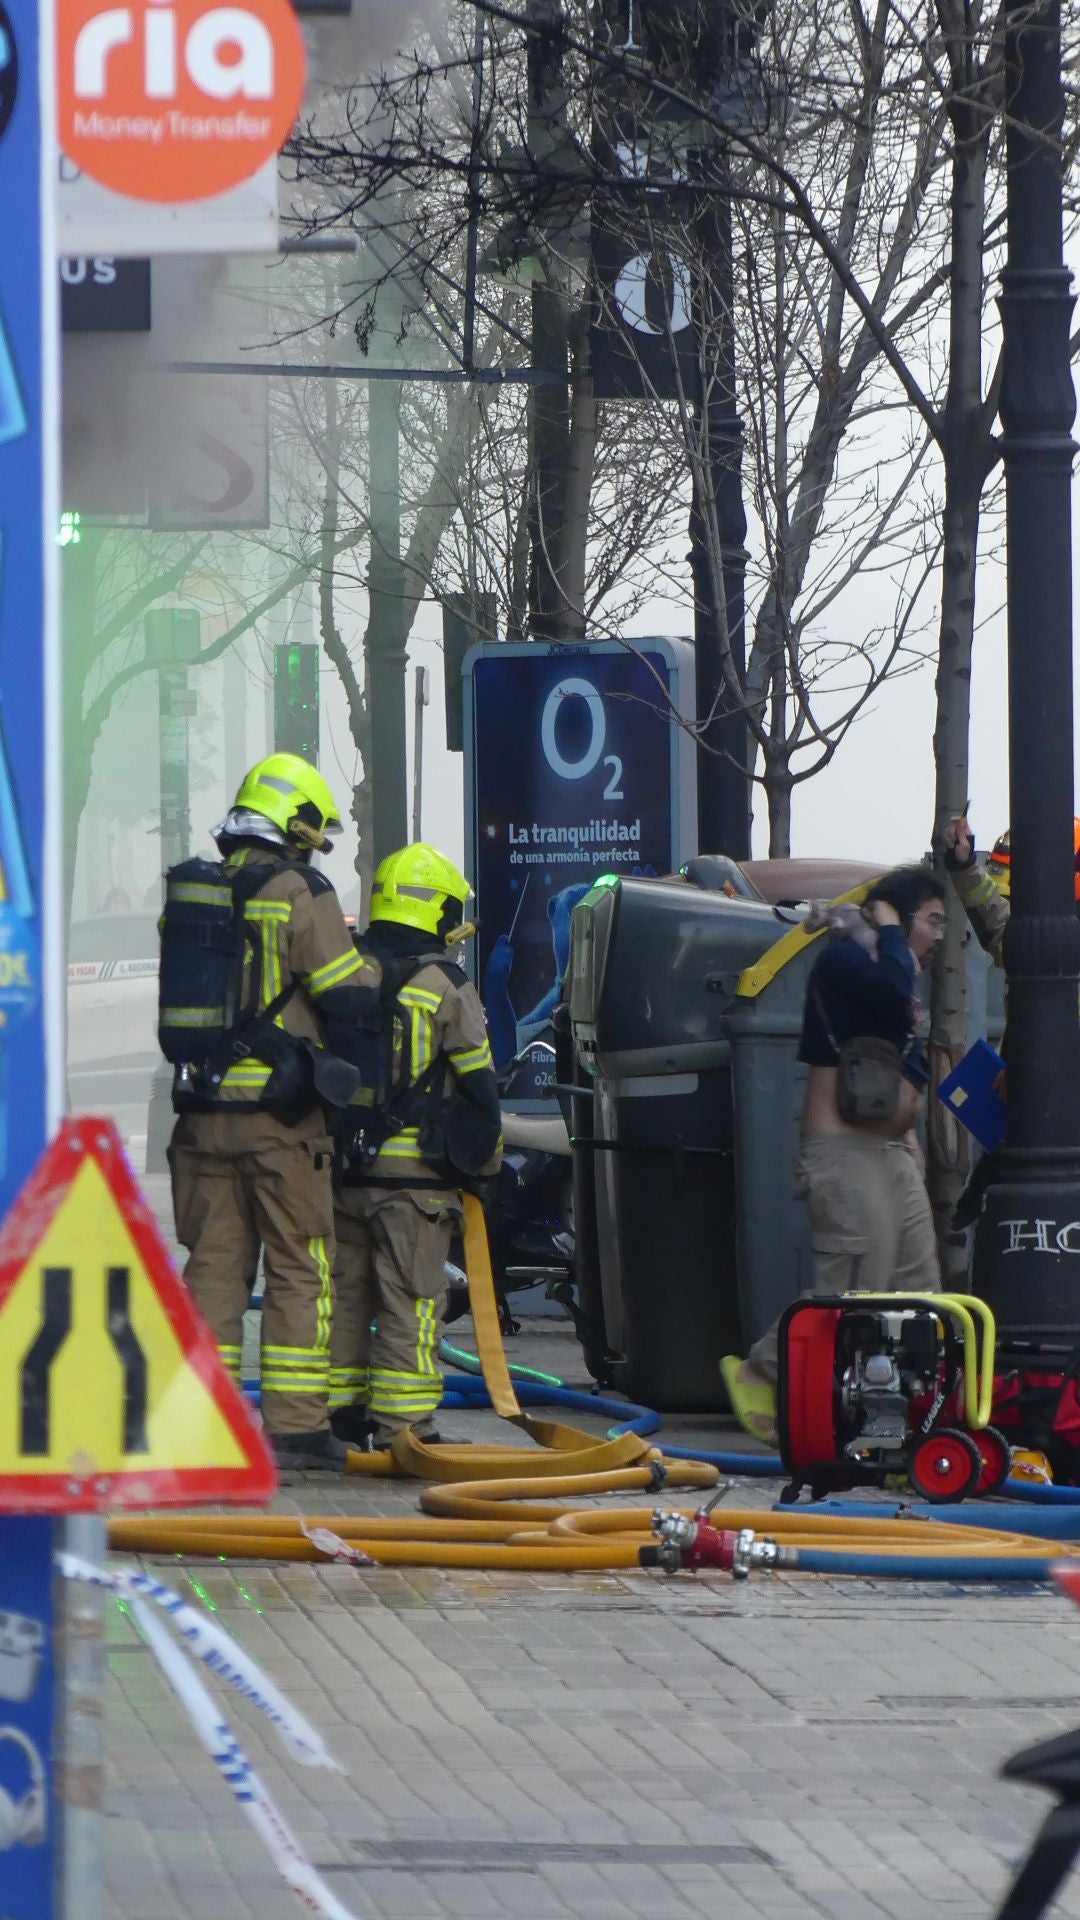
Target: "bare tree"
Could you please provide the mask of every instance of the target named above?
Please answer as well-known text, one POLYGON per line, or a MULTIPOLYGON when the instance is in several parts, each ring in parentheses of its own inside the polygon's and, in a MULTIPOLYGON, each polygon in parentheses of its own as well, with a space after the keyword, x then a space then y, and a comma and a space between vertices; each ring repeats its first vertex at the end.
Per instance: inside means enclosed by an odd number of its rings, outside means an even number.
MULTIPOLYGON (((905 537, 927 546, 922 526, 907 526, 908 483, 926 455, 927 429, 899 437, 890 489, 866 440, 890 401, 880 376, 889 338, 893 362, 939 284, 919 250, 946 123, 906 37, 887 34, 892 12, 882 0, 870 17, 833 4, 772 13, 769 45, 739 70, 748 136, 730 139, 730 110, 661 78, 674 67, 685 82, 702 48, 689 5, 674 49, 647 70, 613 30, 597 33, 590 9, 537 0, 521 11, 479 1, 489 23, 482 75, 467 31, 351 90, 339 104, 340 132, 309 126, 294 144, 300 178, 328 193, 349 223, 375 222, 432 298, 473 300, 511 352, 531 341, 533 382, 518 417, 517 454, 491 463, 487 476, 524 473, 499 521, 507 578, 521 586, 523 535, 529 533, 529 630, 539 637, 572 638, 603 613, 585 586, 610 473, 597 463, 603 442, 654 447, 665 475, 664 511, 649 514, 649 469, 625 462, 619 505, 663 553, 656 574, 670 590, 682 568, 673 560, 679 465, 692 478, 711 581, 706 590, 719 615, 717 705, 744 716, 742 758, 757 752, 770 807, 772 851, 788 850, 792 787, 829 764, 854 720, 888 675, 916 662, 920 596, 935 543, 908 564, 905 537), (640 229, 644 218, 656 247, 677 253, 695 286, 701 391, 629 405, 595 399, 590 358, 591 331, 606 302, 591 259, 591 223, 640 229), (734 655, 724 621, 725 532, 717 512, 717 466, 709 450, 724 330, 751 344, 739 375, 753 461, 752 499, 758 525, 754 635, 747 672, 734 655), (894 603, 869 631, 834 640, 827 624, 846 583, 874 568, 889 580, 894 603), (528 305, 497 316, 459 261, 478 231, 481 256, 529 280, 528 305), (733 295, 718 289, 701 211, 720 200, 737 212, 741 276, 733 295), (854 422, 865 446, 837 480, 838 454, 854 422), (801 203, 758 153, 766 139, 800 189, 801 203), (768 70, 768 127, 758 132, 764 67, 768 70), (631 158, 612 172, 612 151, 631 158)), ((715 712, 703 710, 698 725, 708 749, 715 712)), ((525 630, 518 590, 511 629, 525 630)), ((696 613, 684 577, 673 590, 696 613)), ((502 408, 484 412, 505 428, 502 408)))
MULTIPOLYGON (((563 382, 530 410, 534 553, 550 553, 567 508, 551 449, 566 449, 575 400, 589 396, 571 322, 597 296, 579 243, 586 211, 602 196, 629 204, 641 181, 602 165, 591 136, 599 105, 616 93, 633 105, 675 187, 674 146, 722 155, 722 165, 684 169, 683 196, 727 198, 742 234, 743 283, 731 297, 735 313, 757 315, 742 373, 760 544, 752 642, 745 681, 724 624, 724 546, 708 454, 708 403, 682 401, 681 424, 697 497, 710 600, 719 630, 719 698, 743 716, 769 793, 773 848, 785 846, 793 784, 832 759, 864 696, 909 658, 930 581, 937 597, 934 839, 967 798, 969 698, 981 513, 996 463, 996 328, 988 292, 1001 256, 1001 10, 980 0, 812 0, 759 12, 635 3, 635 35, 576 0, 473 0, 489 24, 482 112, 469 121, 470 38, 404 62, 350 96, 345 133, 330 150, 305 136, 296 144, 300 164, 334 183, 354 219, 373 207, 389 182, 406 178, 429 212, 409 243, 437 281, 454 237, 476 227, 512 261, 534 255, 544 291, 533 295, 532 334, 541 308, 542 374, 558 366, 563 382), (845 637, 830 685, 821 649, 854 572, 877 579, 884 601, 870 628, 845 637), (873 435, 896 419, 886 475, 873 435), (446 99, 459 103, 449 138, 446 99)), ((962 932, 955 912, 935 969, 931 1051, 935 1085, 964 1046, 962 932)), ((946 1231, 967 1151, 946 1111, 934 1102, 930 1136, 931 1188, 953 1271, 963 1262, 946 1231)), ((544 577, 557 605, 540 608, 540 632, 574 599, 564 557, 553 558, 544 577)))

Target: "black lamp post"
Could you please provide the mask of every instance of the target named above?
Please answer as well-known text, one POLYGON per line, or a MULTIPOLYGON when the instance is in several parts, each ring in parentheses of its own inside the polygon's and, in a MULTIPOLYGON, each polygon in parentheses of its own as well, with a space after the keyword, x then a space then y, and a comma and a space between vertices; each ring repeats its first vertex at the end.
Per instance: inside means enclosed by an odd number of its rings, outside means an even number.
POLYGON ((1059 0, 1009 0, 1006 13, 1008 252, 1000 302, 1004 349, 1001 402, 1007 511, 1012 907, 1004 948, 1008 994, 1008 1128, 976 1233, 975 1284, 1003 1327, 1025 1334, 1080 1335, 1080 924, 1074 904, 1071 570, 1071 479, 1075 404, 1068 340, 1073 301, 1062 252, 1063 120, 1059 0))
MULTIPOLYGON (((700 352, 708 352, 714 363, 703 368, 697 427, 715 519, 720 577, 718 582, 705 520, 706 505, 695 483, 690 516, 690 561, 695 603, 695 681, 700 740, 697 758, 698 835, 700 851, 744 859, 750 856, 752 747, 744 704, 731 696, 724 674, 725 637, 731 666, 741 688, 745 681, 745 586, 747 525, 741 475, 743 436, 737 405, 733 312, 734 290, 731 199, 715 191, 708 196, 695 224, 701 285, 696 305, 700 352), (718 605, 717 584, 723 594, 723 619, 718 605)), ((711 172, 727 171, 723 156, 717 156, 711 172)))

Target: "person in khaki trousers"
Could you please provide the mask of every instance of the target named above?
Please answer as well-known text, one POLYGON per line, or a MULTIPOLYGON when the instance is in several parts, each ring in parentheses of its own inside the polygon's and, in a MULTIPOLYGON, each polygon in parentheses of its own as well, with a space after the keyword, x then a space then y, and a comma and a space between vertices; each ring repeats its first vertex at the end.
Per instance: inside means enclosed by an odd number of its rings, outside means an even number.
MULTIPOLYGON (((926 867, 893 869, 872 886, 864 904, 862 920, 827 933, 809 977, 798 1058, 808 1067, 796 1185, 810 1216, 814 1265, 812 1292, 829 1295, 851 1292, 925 1292, 939 1289, 940 1274, 935 1232, 916 1132, 929 1072, 925 1046, 917 1036, 918 1012, 914 1000, 916 973, 927 966, 945 931, 944 887, 926 867), (892 1042, 902 1058, 902 1077, 894 1117, 868 1125, 856 1125, 842 1117, 837 1100, 838 1049, 859 1036, 892 1042)), ((777 1326, 774 1322, 751 1348, 747 1357, 725 1356, 720 1366, 733 1411, 745 1429, 767 1444, 776 1444, 777 1326)))
MULTIPOLYGON (((331 1176, 332 1145, 316 1085, 324 1059, 324 1020, 355 1027, 378 1010, 378 971, 356 951, 332 885, 308 865, 313 850, 328 851, 341 822, 325 780, 298 756, 276 753, 249 771, 216 838, 225 876, 243 906, 242 1021, 225 1037, 221 1062, 177 1067, 172 1100, 178 1116, 169 1151, 177 1238, 189 1251, 184 1276, 233 1376, 239 1379, 243 1316, 262 1249, 264 1268, 261 1356, 261 1415, 279 1465, 341 1470, 348 1451, 329 1428, 328 1385, 334 1246, 331 1176)), ((198 958, 199 919, 222 893, 212 863, 191 862, 167 875, 162 978, 169 976, 165 945, 178 923, 198 958)), ((163 990, 160 1022, 163 1044, 179 1029, 197 1033, 211 1009, 169 1003, 163 990)), ((197 996, 192 967, 175 968, 185 1002, 197 996)))
POLYGON ((483 1010, 476 991, 446 950, 460 938, 470 889, 463 875, 438 850, 418 842, 387 857, 374 876, 370 926, 357 943, 362 954, 379 965, 390 1018, 387 1024, 392 1113, 376 1114, 368 1154, 345 1154, 335 1191, 336 1268, 330 1378, 331 1425, 341 1440, 383 1449, 407 1426, 422 1440, 438 1439, 433 1417, 443 1394, 438 1354, 446 1302, 445 1264, 455 1223, 461 1214, 460 1184, 486 1181, 497 1172, 501 1155, 501 1110, 483 1010))

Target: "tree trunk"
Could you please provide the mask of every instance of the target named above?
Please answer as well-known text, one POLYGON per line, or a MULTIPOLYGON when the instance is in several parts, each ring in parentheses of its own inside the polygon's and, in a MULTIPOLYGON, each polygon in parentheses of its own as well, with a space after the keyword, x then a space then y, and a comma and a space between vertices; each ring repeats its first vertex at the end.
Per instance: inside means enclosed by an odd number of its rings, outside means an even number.
POLYGON ((789 763, 785 758, 767 764, 764 780, 768 810, 769 830, 769 859, 791 858, 791 829, 793 781, 789 763))
POLYGON ((372 786, 373 859, 377 861, 408 841, 408 801, 406 781, 406 653, 408 626, 405 616, 405 577, 401 557, 400 409, 401 387, 396 381, 373 381, 368 384, 370 555, 368 576, 369 616, 364 638, 366 702, 379 724, 372 732, 367 774, 372 786))
MULTIPOLYGON (((936 686, 934 850, 942 876, 941 837, 950 817, 964 810, 968 797, 971 658, 974 638, 977 551, 981 495, 992 460, 989 406, 982 393, 983 251, 987 134, 961 99, 952 112, 954 142, 951 183, 950 352, 948 385, 941 433, 945 491, 942 532, 941 612, 936 686)), ((951 1229, 952 1215, 969 1167, 967 1134, 933 1092, 966 1050, 965 917, 951 887, 947 887, 947 933, 935 955, 931 980, 930 1089, 928 1120, 927 1182, 935 1219, 945 1285, 964 1287, 967 1273, 967 1243, 951 1229)), ((961 43, 958 64, 966 58, 967 48, 961 43)))
MULTIPOLYGON (((971 661, 974 631, 976 561, 980 502, 984 472, 981 462, 973 471, 970 457, 947 461, 943 541, 941 620, 936 681, 934 846, 938 849, 949 818, 963 810, 968 796, 971 661)), ((967 1278, 966 1238, 951 1231, 951 1217, 969 1170, 968 1135, 934 1091, 966 1051, 966 1005, 965 960, 967 924, 965 913, 950 885, 947 894, 946 936, 935 953, 931 977, 930 1078, 927 1174, 942 1260, 944 1284, 961 1287, 967 1278)))
POLYGON ((358 833, 358 849, 355 865, 364 902, 369 898, 373 839, 372 783, 369 777, 371 745, 370 707, 366 687, 362 687, 352 658, 337 625, 334 600, 335 567, 338 549, 340 434, 336 382, 325 382, 325 428, 324 487, 320 533, 320 560, 318 581, 320 632, 323 649, 338 675, 346 697, 350 735, 360 759, 360 777, 354 784, 350 808, 358 833))
MULTIPOLYGON (((771 595, 772 609, 773 650, 769 702, 769 743, 765 752, 770 859, 790 858, 792 798, 795 781, 792 770, 792 741, 788 734, 788 662, 783 640, 784 620, 777 613, 778 591, 775 598, 771 595)), ((782 559, 776 572, 783 578, 782 559)))
POLYGON ((566 514, 567 463, 570 429, 568 378, 568 337, 566 303, 560 288, 541 282, 534 285, 532 295, 533 369, 547 379, 529 388, 532 413, 530 515, 531 552, 530 581, 531 624, 535 637, 552 641, 560 638, 566 606, 562 585, 566 514))

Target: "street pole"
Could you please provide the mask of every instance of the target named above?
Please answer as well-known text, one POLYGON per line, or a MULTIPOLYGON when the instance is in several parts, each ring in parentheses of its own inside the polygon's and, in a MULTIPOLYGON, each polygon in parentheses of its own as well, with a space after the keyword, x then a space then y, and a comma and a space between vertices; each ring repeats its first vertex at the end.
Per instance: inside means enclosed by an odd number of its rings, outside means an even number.
POLYGON ((421 839, 423 782, 423 757, 424 711, 429 701, 429 672, 426 666, 416 666, 414 678, 413 752, 412 827, 411 839, 415 842, 421 839))
POLYGON ((201 646, 201 624, 198 612, 190 608, 153 609, 146 615, 146 658, 157 667, 159 692, 159 769, 161 862, 162 874, 190 855, 189 721, 196 711, 196 697, 188 683, 187 666, 198 658, 201 646))
POLYGON ((529 389, 529 437, 531 462, 529 612, 530 637, 551 642, 566 637, 566 603, 563 590, 567 544, 567 474, 571 426, 570 355, 567 294, 561 282, 571 239, 566 210, 552 205, 547 173, 565 160, 567 95, 563 64, 560 0, 529 0, 528 16, 538 30, 530 34, 527 53, 528 71, 527 152, 534 183, 535 205, 528 213, 545 255, 545 271, 531 286, 531 367, 542 378, 529 389))
POLYGON ((373 865, 406 842, 408 835, 408 803, 406 773, 406 643, 401 535, 399 416, 401 388, 397 381, 374 381, 369 386, 369 477, 371 552, 368 579, 370 613, 365 644, 365 679, 370 725, 371 755, 373 865))
MULTIPOLYGON (((697 223, 699 286, 694 305, 703 365, 698 431, 708 473, 708 490, 715 515, 730 664, 741 688, 745 681, 745 618, 746 520, 741 481, 742 429, 737 413, 733 313, 734 299, 731 202, 727 194, 710 194, 697 223)), ((698 841, 700 850, 746 860, 750 854, 751 799, 749 730, 742 704, 732 699, 724 680, 725 628, 718 609, 704 501, 695 482, 690 517, 690 559, 695 609, 696 710, 701 728, 697 755, 698 841)))
POLYGON ((1006 67, 1008 262, 1002 276, 1003 371, 1000 408, 1006 481, 1010 735, 1011 914, 1004 945, 1008 1000, 1008 1088, 1006 1141, 996 1160, 975 1237, 975 1284, 1003 1327, 1029 1335, 1044 1332, 1075 1338, 1080 1329, 1080 926, 1074 901, 1071 579, 1071 483, 1075 405, 1069 348, 1073 301, 1062 249, 1063 185, 1060 0, 1009 0, 1006 13, 1006 67))

